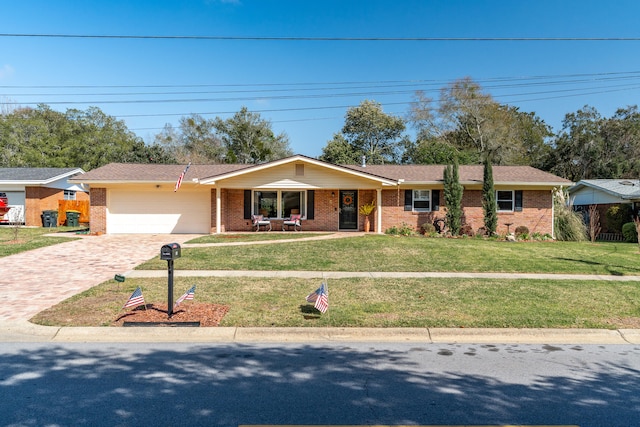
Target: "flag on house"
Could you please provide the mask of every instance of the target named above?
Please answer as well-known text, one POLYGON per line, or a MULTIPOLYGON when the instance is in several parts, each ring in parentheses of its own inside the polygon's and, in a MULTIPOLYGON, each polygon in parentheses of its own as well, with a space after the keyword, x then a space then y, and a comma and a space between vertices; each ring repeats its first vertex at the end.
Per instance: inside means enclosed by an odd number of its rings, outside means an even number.
POLYGON ((144 298, 140 287, 137 287, 123 307, 123 309, 129 307, 134 307, 140 305, 145 304, 144 298))
POLYGON ((191 162, 190 161, 184 170, 179 177, 177 181, 175 186, 174 191, 175 192, 179 189, 182 183, 182 181, 189 168, 191 164, 191 162))
POLYGON ((176 306, 183 302, 185 300, 193 300, 194 298, 195 291, 196 287, 196 285, 194 285, 184 294, 176 300, 175 305, 176 306))
POLYGON ((310 294, 306 298, 307 302, 314 303, 314 307, 321 312, 324 313, 328 310, 328 287, 326 283, 322 282, 321 286, 317 290, 310 294))

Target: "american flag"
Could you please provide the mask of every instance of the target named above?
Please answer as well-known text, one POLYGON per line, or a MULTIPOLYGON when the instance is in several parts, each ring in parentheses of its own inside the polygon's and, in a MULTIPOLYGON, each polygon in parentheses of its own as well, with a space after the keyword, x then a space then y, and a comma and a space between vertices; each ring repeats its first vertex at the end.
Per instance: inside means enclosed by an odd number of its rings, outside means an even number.
POLYGON ((175 304, 176 306, 183 302, 185 300, 193 300, 194 298, 195 291, 196 287, 196 285, 194 285, 184 294, 176 300, 175 304))
POLYGON ((175 192, 179 189, 182 183, 182 181, 189 168, 191 164, 191 162, 190 161, 184 170, 179 177, 177 181, 175 186, 174 191, 175 192))
POLYGON ((314 307, 321 312, 324 313, 328 310, 328 286, 324 281, 317 290, 310 294, 306 298, 307 302, 314 303, 314 307))
POLYGON ((123 308, 132 307, 140 305, 145 304, 144 298, 140 287, 137 287, 123 307, 123 308))

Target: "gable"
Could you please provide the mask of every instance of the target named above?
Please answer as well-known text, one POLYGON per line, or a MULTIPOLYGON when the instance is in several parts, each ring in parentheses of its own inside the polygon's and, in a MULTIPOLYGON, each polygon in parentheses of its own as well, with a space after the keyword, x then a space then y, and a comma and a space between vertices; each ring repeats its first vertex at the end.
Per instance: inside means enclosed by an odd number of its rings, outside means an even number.
POLYGON ((286 189, 311 189, 348 187, 353 188, 377 188, 381 185, 379 181, 352 174, 346 171, 334 170, 314 164, 302 162, 292 162, 248 172, 215 181, 216 185, 227 188, 286 189))

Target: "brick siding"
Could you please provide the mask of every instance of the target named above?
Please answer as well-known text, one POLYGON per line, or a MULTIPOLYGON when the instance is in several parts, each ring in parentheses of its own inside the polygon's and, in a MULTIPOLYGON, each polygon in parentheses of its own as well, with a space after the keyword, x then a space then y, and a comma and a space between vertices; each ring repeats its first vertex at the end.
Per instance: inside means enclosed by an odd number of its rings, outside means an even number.
POLYGON ((90 188, 90 195, 91 204, 90 209, 90 233, 107 233, 106 222, 106 212, 107 208, 106 204, 107 198, 107 192, 105 188, 90 188))
MULTIPOLYGON (((526 226, 531 233, 537 232, 543 234, 552 234, 552 199, 550 191, 542 190, 523 191, 523 210, 519 212, 498 212, 497 234, 507 234, 507 223, 511 224, 508 228, 511 233, 519 226, 526 226)), ((423 223, 432 223, 437 218, 444 218, 446 214, 446 208, 442 191, 440 195, 440 210, 429 212, 413 212, 404 210, 404 190, 394 190, 382 191, 383 207, 383 218, 382 227, 383 231, 393 226, 401 226, 405 223, 418 232, 423 223)), ((482 206, 482 190, 465 190, 462 198, 463 212, 463 223, 471 227, 474 233, 484 226, 484 214, 482 206)))

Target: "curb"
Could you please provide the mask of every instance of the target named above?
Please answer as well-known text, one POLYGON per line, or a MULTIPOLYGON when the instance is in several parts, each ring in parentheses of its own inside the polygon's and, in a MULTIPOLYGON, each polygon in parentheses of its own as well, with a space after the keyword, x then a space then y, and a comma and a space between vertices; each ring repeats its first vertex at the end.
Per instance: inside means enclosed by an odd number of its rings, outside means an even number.
POLYGON ((599 329, 505 329, 489 328, 467 329, 437 328, 256 328, 230 327, 205 327, 201 328, 171 327, 118 328, 114 327, 66 327, 42 326, 23 321, 21 322, 0 322, 0 342, 187 342, 200 343, 204 342, 243 343, 306 343, 329 342, 417 342, 431 344, 482 343, 503 344, 614 344, 633 345, 640 344, 640 329, 603 330, 599 329))

